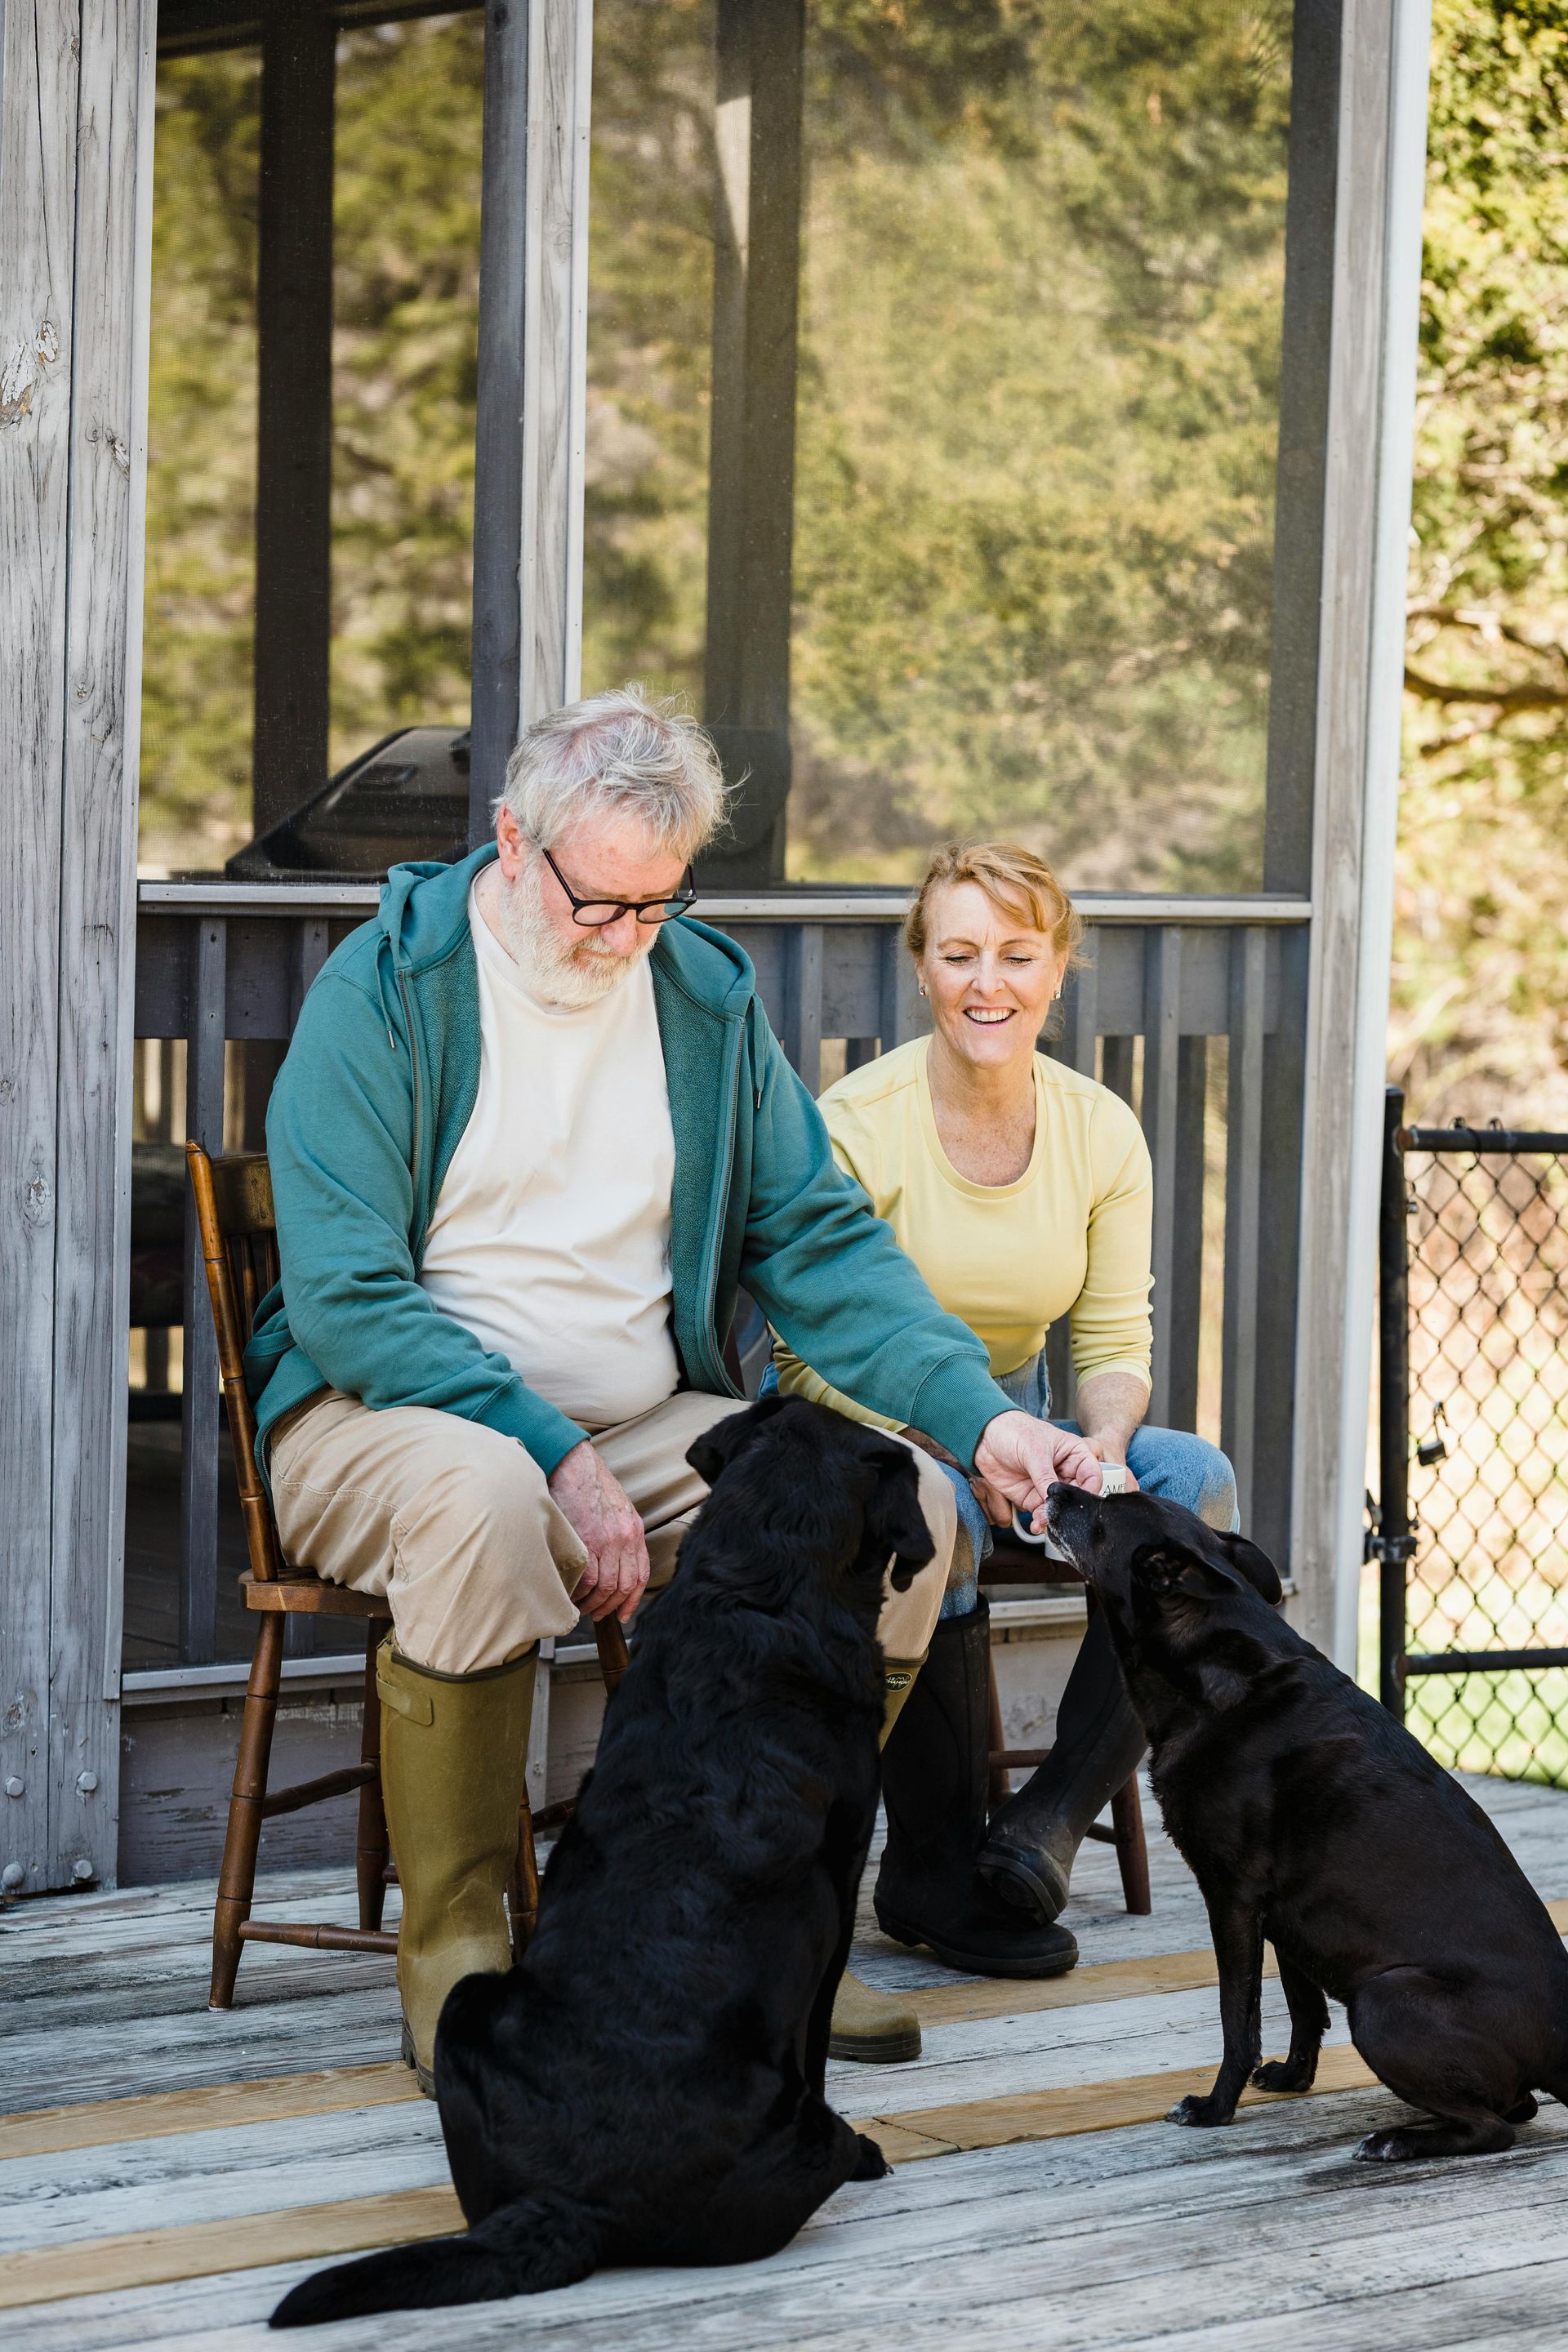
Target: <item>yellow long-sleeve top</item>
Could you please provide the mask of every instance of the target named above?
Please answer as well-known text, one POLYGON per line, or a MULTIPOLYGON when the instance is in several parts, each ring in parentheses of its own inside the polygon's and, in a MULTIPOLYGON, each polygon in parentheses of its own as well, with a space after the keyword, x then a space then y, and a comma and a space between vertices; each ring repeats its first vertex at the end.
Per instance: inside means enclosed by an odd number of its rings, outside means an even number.
MULTIPOLYGON (((929 1039, 920 1038, 846 1076, 825 1093, 819 1104, 838 1164, 858 1181, 945 1309, 966 1322, 988 1348, 992 1373, 998 1378, 1021 1367, 1039 1350, 1050 1323, 1068 1313, 1076 1377, 1117 1370, 1149 1381, 1151 1357, 1152 1166, 1142 1130, 1131 1108, 1107 1087, 1043 1055, 1035 1055, 1036 1130, 1029 1168, 1010 1185, 987 1186, 967 1180, 949 1161, 938 1132, 928 1076, 929 1039)), ((782 1387, 881 1427, 895 1424, 839 1394, 777 1339, 774 1357, 782 1387)))

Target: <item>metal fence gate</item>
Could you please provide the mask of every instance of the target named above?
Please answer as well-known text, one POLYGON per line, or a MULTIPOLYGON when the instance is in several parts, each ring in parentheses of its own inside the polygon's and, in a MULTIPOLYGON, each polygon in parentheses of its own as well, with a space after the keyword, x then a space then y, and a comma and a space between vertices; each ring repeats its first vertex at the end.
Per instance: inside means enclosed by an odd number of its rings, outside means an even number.
POLYGON ((1379 1685, 1381 1697, 1450 1767, 1568 1785, 1568 1135, 1467 1128, 1406 1129, 1401 1090, 1386 1092, 1381 1198, 1379 1313, 1379 1500, 1372 1507, 1366 1557, 1379 1562, 1379 1685))

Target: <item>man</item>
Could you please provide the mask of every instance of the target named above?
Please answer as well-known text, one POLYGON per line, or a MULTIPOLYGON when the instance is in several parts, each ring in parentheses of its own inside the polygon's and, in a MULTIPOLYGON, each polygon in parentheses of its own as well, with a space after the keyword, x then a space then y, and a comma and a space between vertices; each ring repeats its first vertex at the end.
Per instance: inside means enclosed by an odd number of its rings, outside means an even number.
MULTIPOLYGON (((522 1783, 538 1641, 589 1615, 631 1618, 647 1586, 668 1579, 682 1529, 704 1492, 684 1454, 700 1431, 740 1404, 721 1356, 739 1285, 833 1385, 931 1436, 1026 1508, 1061 1475, 1097 1488, 1099 1467, 1081 1443, 1009 1406, 969 1329, 944 1313, 835 1160, 816 1110, 770 1034, 745 956, 723 936, 687 919, 692 859, 722 818, 724 789, 712 747, 692 722, 626 689, 559 710, 527 730, 510 762, 493 843, 458 865, 395 867, 378 915, 333 953, 309 994, 268 1116, 282 1281, 260 1315, 247 1362, 281 1538, 289 1556, 334 1581, 388 1598, 395 1629, 380 1657, 384 1794, 404 1902, 398 1960, 406 2051, 426 2083, 441 2001, 461 1974, 509 1966, 503 1902, 522 1783)), ((926 1649, 954 1550, 952 1488, 920 1453, 921 1495, 937 1556, 881 1617, 892 1716, 926 1649)), ((900 2004, 846 1980, 839 2040, 861 2056, 906 2052, 914 2020, 900 2004)))

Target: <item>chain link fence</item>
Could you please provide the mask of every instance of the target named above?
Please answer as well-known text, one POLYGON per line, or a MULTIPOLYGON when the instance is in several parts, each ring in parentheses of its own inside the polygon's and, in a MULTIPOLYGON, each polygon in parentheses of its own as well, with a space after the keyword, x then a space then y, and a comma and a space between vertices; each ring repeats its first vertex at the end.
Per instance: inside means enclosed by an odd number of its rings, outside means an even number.
POLYGON ((1367 1551, 1381 1562, 1381 1694, 1447 1766, 1568 1786, 1568 1136, 1489 1129, 1404 1128, 1402 1095, 1391 1088, 1385 1122, 1380 1292, 1380 1487, 1367 1551))

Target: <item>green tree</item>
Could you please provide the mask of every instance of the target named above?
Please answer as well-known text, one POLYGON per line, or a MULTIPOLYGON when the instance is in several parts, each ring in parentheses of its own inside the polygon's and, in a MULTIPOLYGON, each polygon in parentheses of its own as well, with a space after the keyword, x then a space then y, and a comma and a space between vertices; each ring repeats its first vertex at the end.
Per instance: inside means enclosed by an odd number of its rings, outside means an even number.
MULTIPOLYGON (((1266 722, 1289 50, 1287 1, 815 0, 809 16, 795 558, 793 873, 893 878, 910 874, 933 836, 1004 828, 1039 843, 1079 882, 1223 887, 1258 878, 1266 722)), ((342 760, 400 721, 467 715, 482 24, 477 14, 351 30, 338 50, 331 751, 342 760)), ((600 0, 595 26, 584 641, 590 685, 635 676, 700 697, 705 596, 714 187, 712 0, 600 0)), ((166 63, 160 75, 143 840, 148 855, 211 863, 248 832, 257 64, 242 53, 166 63)))
POLYGON ((144 609, 141 824, 142 860, 156 866, 213 864, 250 831, 239 819, 249 799, 256 410, 256 232, 258 151, 258 70, 254 54, 227 52, 166 61, 159 68, 156 100, 150 347, 150 439, 144 609))
MULTIPOLYGON (((403 721, 468 720, 478 289, 482 18, 473 14, 347 31, 339 41, 335 156, 331 761, 342 762, 403 721)), ((146 865, 212 866, 249 835, 256 466, 256 289, 260 74, 255 51, 168 59, 159 65, 154 173, 148 538, 143 703, 142 854, 146 865)))
POLYGON ((1559 0, 1436 0, 1407 668, 1408 686, 1391 1060, 1423 1117, 1504 1113, 1516 1124, 1568 1121, 1568 987, 1562 939, 1568 901, 1568 16, 1559 0))

